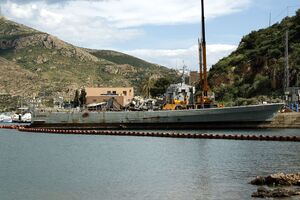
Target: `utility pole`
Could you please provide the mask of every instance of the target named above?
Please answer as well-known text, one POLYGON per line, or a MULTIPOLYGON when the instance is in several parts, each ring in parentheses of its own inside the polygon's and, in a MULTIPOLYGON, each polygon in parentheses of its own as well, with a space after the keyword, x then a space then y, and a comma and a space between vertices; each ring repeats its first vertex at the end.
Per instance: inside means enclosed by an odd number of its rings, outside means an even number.
POLYGON ((270 11, 269 16, 269 28, 271 26, 271 22, 272 16, 270 11))
POLYGON ((287 88, 289 87, 289 62, 288 58, 289 54, 288 47, 288 40, 289 40, 288 38, 289 34, 288 30, 286 30, 285 35, 285 66, 284 81, 284 92, 287 92, 287 88))

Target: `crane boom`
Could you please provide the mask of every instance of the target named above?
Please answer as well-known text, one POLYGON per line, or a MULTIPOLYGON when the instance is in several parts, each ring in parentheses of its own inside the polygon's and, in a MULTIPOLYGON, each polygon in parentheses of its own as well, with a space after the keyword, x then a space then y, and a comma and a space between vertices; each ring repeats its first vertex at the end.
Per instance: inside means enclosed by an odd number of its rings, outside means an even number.
POLYGON ((201 16, 202 26, 202 52, 203 70, 203 92, 204 96, 207 96, 208 94, 208 90, 207 73, 207 68, 206 51, 206 46, 205 29, 205 25, 204 8, 204 0, 201 0, 201 10, 202 18, 201 16))

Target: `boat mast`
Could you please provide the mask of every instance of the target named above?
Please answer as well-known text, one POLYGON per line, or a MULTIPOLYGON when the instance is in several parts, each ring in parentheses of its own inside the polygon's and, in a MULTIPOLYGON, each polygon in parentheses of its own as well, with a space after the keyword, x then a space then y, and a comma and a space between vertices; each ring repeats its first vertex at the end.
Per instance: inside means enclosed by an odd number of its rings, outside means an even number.
POLYGON ((203 90, 204 96, 207 96, 208 91, 207 74, 207 69, 206 52, 206 45, 205 30, 205 26, 204 9, 204 0, 201 0, 201 6, 202 22, 202 51, 203 67, 203 90))

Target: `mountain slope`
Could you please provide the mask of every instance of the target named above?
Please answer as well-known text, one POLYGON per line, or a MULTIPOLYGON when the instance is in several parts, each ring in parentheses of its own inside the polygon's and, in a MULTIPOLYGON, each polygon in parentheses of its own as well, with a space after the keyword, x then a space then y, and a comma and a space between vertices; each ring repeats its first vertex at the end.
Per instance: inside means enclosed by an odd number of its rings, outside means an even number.
POLYGON ((174 74, 172 75, 178 74, 173 70, 171 70, 165 67, 154 64, 148 62, 133 56, 119 52, 110 50, 94 50, 86 49, 87 51, 101 60, 106 60, 124 67, 120 68, 115 68, 115 70, 121 70, 129 76, 130 76, 130 71, 135 69, 136 73, 135 74, 131 74, 131 77, 134 78, 133 75, 138 80, 142 80, 147 76, 150 74, 154 74, 154 72, 158 70, 159 74, 163 75, 164 74, 169 75, 174 74))
POLYGON ((285 31, 289 29, 289 60, 290 66, 289 71, 291 75, 289 81, 291 86, 299 85, 300 71, 300 10, 298 10, 295 16, 286 18, 280 23, 275 24, 268 28, 254 31, 243 37, 236 51, 232 52, 231 55, 222 59, 210 69, 209 80, 210 84, 218 96, 219 100, 223 100, 228 101, 239 98, 250 98, 262 95, 277 97, 283 94, 283 84, 285 60, 284 56, 285 48, 285 31))
POLYGON ((110 50, 89 50, 90 53, 95 56, 99 58, 104 59, 110 61, 114 63, 121 64, 127 64, 135 67, 146 68, 152 68, 157 66, 155 65, 154 65, 141 59, 122 53, 110 50))
MULTIPOLYGON (((5 92, 14 95, 18 94, 28 96, 32 96, 42 94, 50 98, 60 96, 68 97, 73 96, 75 90, 83 86, 89 87, 106 86, 133 86, 137 92, 144 77, 151 73, 160 76, 175 76, 176 72, 167 68, 156 65, 128 55, 117 52, 107 51, 90 50, 77 47, 63 41, 53 36, 16 23, 8 20, 4 18, 0 18, 0 62, 5 63, 9 63, 4 66, 15 67, 18 72, 18 80, 21 84, 26 82, 28 86, 26 90, 22 92, 18 90, 14 92, 15 86, 9 84, 5 84, 0 88, 0 92, 5 92), (109 56, 112 52, 118 55, 117 60, 114 56, 109 56)), ((8 81, 15 81, 17 76, 12 73, 0 73, 0 80, 4 78, 8 81)))
POLYGON ((0 69, 1 73, 0 84, 0 91, 2 91, 2 93, 10 94, 14 96, 20 95, 21 96, 26 96, 28 91, 29 90, 33 91, 37 91, 42 82, 42 80, 35 74, 21 67, 13 62, 12 62, 0 57, 0 69), (6 90, 10 87, 10 91, 6 90), (13 79, 10 77, 14 77, 13 79), (22 81, 19 80, 24 80, 22 81), (36 83, 34 84, 31 83, 36 83))

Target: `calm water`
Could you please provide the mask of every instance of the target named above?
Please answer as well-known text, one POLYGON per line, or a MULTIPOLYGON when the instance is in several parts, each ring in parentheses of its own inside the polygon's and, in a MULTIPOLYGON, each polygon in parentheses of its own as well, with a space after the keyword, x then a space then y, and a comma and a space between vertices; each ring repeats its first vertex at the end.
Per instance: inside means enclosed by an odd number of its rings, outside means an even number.
MULTIPOLYGON (((146 137, 130 137, 63 135, 21 133, 14 130, 8 130, 0 129, 0 200, 92 200, 190 200, 197 199, 201 200, 218 199, 251 199, 251 193, 258 188, 247 183, 257 175, 265 175, 279 171, 288 172, 300 171, 300 143, 286 142, 242 141, 194 139, 158 138, 146 137)), ((232 133, 300 135, 299 130, 221 131, 211 131, 205 130, 198 133, 232 133)))

